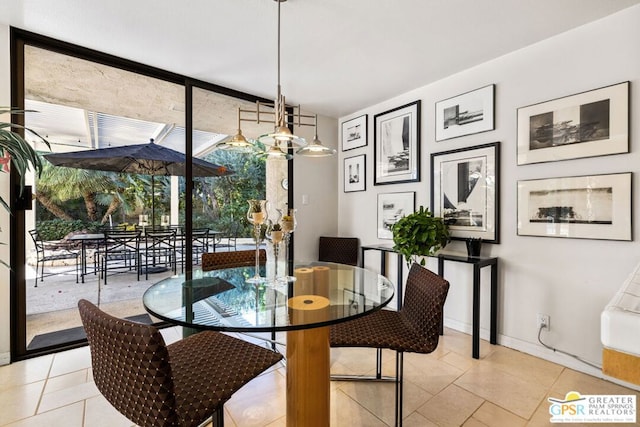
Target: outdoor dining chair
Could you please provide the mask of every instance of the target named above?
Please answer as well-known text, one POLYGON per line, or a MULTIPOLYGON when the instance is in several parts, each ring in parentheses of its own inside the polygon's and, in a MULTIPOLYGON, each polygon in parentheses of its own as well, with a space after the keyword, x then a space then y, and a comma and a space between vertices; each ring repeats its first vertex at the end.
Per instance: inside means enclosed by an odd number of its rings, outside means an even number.
POLYGON ((196 228, 192 230, 192 240, 193 262, 198 265, 201 261, 201 255, 209 250, 209 228, 196 228))
POLYGON ((40 277, 40 281, 43 282, 44 277, 48 277, 61 274, 65 272, 57 271, 45 274, 44 271, 44 263, 57 261, 72 260, 75 267, 76 283, 79 281, 79 262, 80 252, 71 250, 69 246, 58 242, 48 242, 42 239, 38 231, 34 229, 29 231, 35 246, 36 254, 36 268, 35 283, 34 287, 38 287, 38 276, 40 277))
POLYGON ((162 336, 156 327, 117 318, 106 313, 84 298, 77 303, 90 348, 93 377, 97 388, 110 404, 133 423, 142 427, 173 426, 197 426, 212 418, 213 427, 222 427, 224 423, 224 403, 243 386, 282 359, 281 355, 265 348, 219 332, 207 331, 198 333, 167 346, 162 336))
POLYGON ((403 352, 432 353, 438 345, 440 325, 443 318, 443 309, 450 283, 443 278, 418 264, 414 263, 411 267, 407 278, 403 309, 396 311, 383 309, 366 316, 346 322, 333 325, 330 330, 330 346, 335 347, 358 347, 377 348, 376 377, 341 376, 331 375, 334 380, 393 380, 395 384, 395 426, 402 426, 403 382, 403 352), (383 378, 381 370, 382 366, 382 349, 389 349, 396 352, 396 369, 395 378, 383 378))
POLYGON ((177 271, 176 250, 176 234, 174 229, 153 229, 147 231, 141 239, 145 243, 140 246, 138 257, 138 280, 143 273, 146 281, 150 272, 159 271, 173 270, 174 275, 177 271))
POLYGON ((113 230, 105 232, 105 241, 103 247, 99 248, 96 254, 95 260, 99 265, 100 273, 104 280, 105 286, 108 280, 109 272, 113 273, 134 272, 137 270, 137 264, 140 247, 140 239, 141 233, 139 230, 135 231, 118 231, 113 230))

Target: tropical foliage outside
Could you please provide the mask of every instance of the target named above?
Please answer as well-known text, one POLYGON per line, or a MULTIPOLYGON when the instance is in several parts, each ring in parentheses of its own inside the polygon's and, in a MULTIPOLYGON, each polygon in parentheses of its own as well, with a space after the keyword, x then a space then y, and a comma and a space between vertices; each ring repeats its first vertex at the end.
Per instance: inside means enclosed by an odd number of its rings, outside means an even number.
MULTIPOLYGON (((45 161, 34 194, 37 201, 35 213, 37 226, 43 238, 50 240, 61 239, 70 232, 80 230, 94 231, 105 225, 136 224, 141 213, 151 216, 152 197, 150 176, 57 167, 45 161)), ((247 237, 251 235, 249 224, 245 219, 248 199, 265 198, 265 160, 256 156, 219 150, 207 155, 204 160, 226 166, 235 171, 234 176, 194 178, 193 205, 193 228, 206 227, 227 233, 236 232, 239 237, 247 237)), ((155 204, 156 224, 160 223, 161 215, 170 215, 171 177, 155 176, 155 204)), ((185 185, 184 178, 179 178, 179 223, 184 224, 185 201, 184 196, 185 185)))

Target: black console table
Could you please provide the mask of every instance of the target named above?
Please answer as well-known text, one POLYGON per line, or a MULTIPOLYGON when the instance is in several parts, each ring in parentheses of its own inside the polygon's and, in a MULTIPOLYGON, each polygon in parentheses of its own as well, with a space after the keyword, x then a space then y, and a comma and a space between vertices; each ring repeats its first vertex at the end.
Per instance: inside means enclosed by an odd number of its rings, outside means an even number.
MULTIPOLYGON (((468 263, 473 265, 473 291, 472 314, 472 357, 477 359, 479 358, 480 338, 480 272, 483 267, 490 266, 491 270, 490 315, 490 344, 497 344, 497 305, 498 289, 497 285, 498 269, 498 257, 470 257, 465 255, 447 254, 437 254, 438 262, 438 274, 444 277, 444 265, 445 261, 468 263)), ((440 328, 440 333, 443 334, 443 326, 441 323, 440 328)))
MULTIPOLYGON (((480 351, 480 279, 481 269, 490 265, 491 269, 490 310, 490 344, 497 344, 497 309, 498 288, 497 284, 498 270, 498 257, 470 257, 466 255, 458 254, 437 254, 438 262, 438 274, 444 277, 444 267, 445 261, 466 263, 473 265, 473 291, 472 314, 472 357, 478 359, 480 351)), ((386 261, 385 252, 396 253, 398 257, 397 281, 396 288, 398 291, 398 311, 402 306, 402 297, 403 267, 404 259, 401 254, 397 253, 392 246, 384 245, 370 245, 361 247, 361 266, 364 266, 364 259, 365 251, 370 250, 377 250, 382 252, 381 256, 380 271, 380 275, 386 275, 386 261)), ((443 335, 443 323, 440 326, 440 334, 443 335)))

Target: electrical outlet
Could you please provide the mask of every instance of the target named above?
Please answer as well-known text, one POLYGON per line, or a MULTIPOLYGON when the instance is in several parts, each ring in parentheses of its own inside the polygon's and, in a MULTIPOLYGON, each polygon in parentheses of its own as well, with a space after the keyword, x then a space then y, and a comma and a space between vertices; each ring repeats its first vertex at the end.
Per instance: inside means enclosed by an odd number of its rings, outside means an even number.
POLYGON ((542 327, 548 331, 550 330, 550 316, 546 314, 537 313, 537 328, 539 329, 542 327))

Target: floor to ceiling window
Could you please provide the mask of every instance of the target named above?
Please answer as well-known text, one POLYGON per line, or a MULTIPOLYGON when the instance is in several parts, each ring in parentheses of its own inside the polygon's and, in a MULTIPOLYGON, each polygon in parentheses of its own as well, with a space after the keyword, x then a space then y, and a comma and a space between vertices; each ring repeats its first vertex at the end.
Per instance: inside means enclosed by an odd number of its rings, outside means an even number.
MULTIPOLYGON (((86 167, 57 167, 45 161, 45 170, 40 177, 27 177, 34 194, 33 210, 15 212, 13 225, 19 242, 11 247, 16 261, 12 297, 12 359, 17 359, 80 344, 83 338, 76 306, 79 298, 89 299, 116 316, 142 319, 146 316, 141 300, 142 292, 152 283, 170 274, 171 270, 138 277, 136 269, 117 271, 101 265, 107 259, 98 242, 77 240, 72 236, 96 234, 110 228, 138 229, 142 226, 175 226, 180 233, 190 233, 196 228, 204 228, 224 234, 234 231, 244 233, 247 196, 265 198, 265 160, 255 156, 213 151, 211 146, 237 132, 237 108, 252 105, 256 98, 184 77, 13 29, 12 34, 12 103, 36 112, 25 114, 25 125, 47 139, 51 147, 34 142, 42 153, 69 153, 153 143, 187 155, 202 158, 239 173, 220 176, 193 176, 191 204, 186 203, 187 181, 177 173, 141 174, 104 170, 97 164, 86 167), (40 281, 38 245, 32 238, 31 230, 37 230, 38 238, 48 244, 48 253, 59 254, 69 251, 79 253, 80 277, 77 284, 73 258, 45 261, 45 277, 40 281)), ((190 271, 198 261, 198 254, 189 252, 193 257, 178 256, 177 272, 190 271)), ((257 127, 247 124, 248 134, 260 135, 268 129, 265 123, 257 127)))

